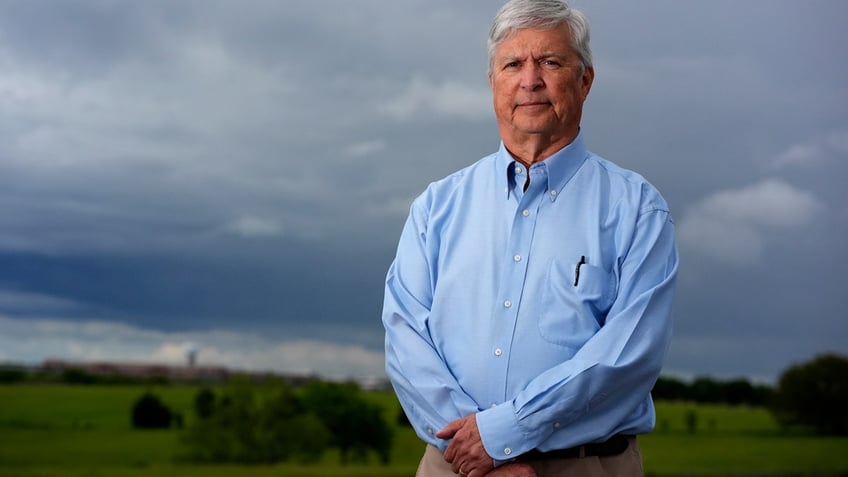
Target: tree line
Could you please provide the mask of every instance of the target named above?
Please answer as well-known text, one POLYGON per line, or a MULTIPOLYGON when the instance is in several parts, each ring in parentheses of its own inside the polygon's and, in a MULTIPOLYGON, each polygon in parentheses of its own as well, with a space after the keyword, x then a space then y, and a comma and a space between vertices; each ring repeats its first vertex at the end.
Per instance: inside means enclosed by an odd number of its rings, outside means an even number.
POLYGON ((764 406, 768 404, 775 391, 774 387, 761 384, 753 384, 749 380, 742 378, 727 380, 720 380, 704 376, 695 378, 690 383, 673 377, 662 376, 657 381, 652 390, 652 396, 655 400, 664 401, 683 401, 710 404, 764 406))
POLYGON ((780 425, 786 428, 793 427, 808 428, 819 434, 834 435, 848 435, 848 414, 844 407, 848 400, 848 357, 836 354, 823 354, 807 362, 793 365, 782 372, 776 386, 756 385, 744 379, 722 381, 706 377, 699 377, 688 383, 675 378, 661 377, 656 383, 651 393, 655 400, 680 401, 713 404, 766 406, 780 425))

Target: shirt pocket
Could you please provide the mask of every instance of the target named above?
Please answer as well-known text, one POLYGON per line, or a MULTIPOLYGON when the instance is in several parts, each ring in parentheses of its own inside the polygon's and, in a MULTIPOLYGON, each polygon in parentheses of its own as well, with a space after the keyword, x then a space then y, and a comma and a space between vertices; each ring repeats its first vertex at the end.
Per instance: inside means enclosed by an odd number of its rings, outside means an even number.
POLYGON ((579 278, 575 287, 575 274, 578 266, 577 262, 568 263, 555 260, 551 262, 541 298, 541 307, 538 320, 538 325, 541 336, 548 342, 577 350, 600 329, 612 304, 615 287, 615 277, 601 268, 585 263, 580 265, 579 278))

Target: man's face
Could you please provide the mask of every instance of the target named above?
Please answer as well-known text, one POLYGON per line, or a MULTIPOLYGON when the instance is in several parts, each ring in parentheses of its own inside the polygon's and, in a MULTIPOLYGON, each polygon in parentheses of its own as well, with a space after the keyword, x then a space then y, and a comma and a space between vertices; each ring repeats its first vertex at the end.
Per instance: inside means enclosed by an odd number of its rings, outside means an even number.
POLYGON ((495 112, 502 135, 509 135, 514 138, 535 134, 547 135, 554 141, 564 136, 575 137, 579 128, 583 103, 589 92, 594 75, 592 67, 581 73, 580 59, 571 45, 571 38, 568 26, 564 24, 550 30, 519 29, 495 48, 492 73, 489 78, 493 94, 495 112))

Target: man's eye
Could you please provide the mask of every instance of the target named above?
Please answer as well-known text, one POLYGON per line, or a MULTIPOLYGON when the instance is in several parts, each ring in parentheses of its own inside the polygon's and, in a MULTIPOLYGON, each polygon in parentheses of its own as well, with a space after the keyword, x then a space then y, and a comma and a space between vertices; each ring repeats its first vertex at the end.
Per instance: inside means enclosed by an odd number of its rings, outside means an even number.
POLYGON ((541 63, 545 66, 553 67, 557 67, 560 66, 560 63, 554 60, 545 60, 541 63))
POLYGON ((510 62, 505 65, 505 68, 517 68, 519 65, 519 63, 517 62, 510 62))

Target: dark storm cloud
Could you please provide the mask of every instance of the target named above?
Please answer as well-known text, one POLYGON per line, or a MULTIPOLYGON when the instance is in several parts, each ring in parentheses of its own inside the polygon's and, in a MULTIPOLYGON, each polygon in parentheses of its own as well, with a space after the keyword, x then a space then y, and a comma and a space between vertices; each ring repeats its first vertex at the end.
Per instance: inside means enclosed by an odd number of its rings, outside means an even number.
MULTIPOLYGON (((130 3, 79 0, 63 2, 4 2, 0 7, 0 307, 0 338, 27 335, 50 342, 41 348, 0 343, 0 359, 41 359, 47 352, 79 358, 120 357, 121 346, 92 346, 110 333, 145 344, 124 357, 175 357, 183 340, 208 341, 203 355, 241 365, 302 370, 319 355, 353 360, 370 373, 379 368, 381 284, 411 199, 430 182, 498 148, 486 76, 485 34, 498 5, 488 1, 310 2, 155 1, 130 3), (50 339, 46 330, 61 330, 62 340, 50 339), (257 348, 250 357, 237 347, 257 348)), ((682 262, 669 372, 749 375, 771 380, 787 364, 827 350, 846 351, 845 299, 839 290, 848 224, 848 114, 848 69, 838 48, 847 41, 841 22, 848 10, 842 2, 578 2, 592 20, 596 78, 584 115, 584 130, 593 151, 645 175, 665 193, 676 219, 682 262)), ((331 359, 318 367, 330 371, 331 359)))

